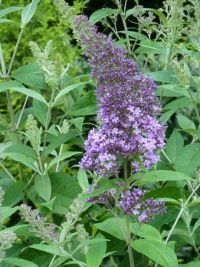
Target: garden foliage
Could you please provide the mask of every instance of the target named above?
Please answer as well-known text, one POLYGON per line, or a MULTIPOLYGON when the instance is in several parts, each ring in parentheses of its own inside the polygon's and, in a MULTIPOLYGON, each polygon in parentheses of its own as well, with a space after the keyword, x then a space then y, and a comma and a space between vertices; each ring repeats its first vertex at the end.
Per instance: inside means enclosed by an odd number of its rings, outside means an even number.
POLYGON ((160 9, 145 8, 136 0, 129 9, 129 1, 114 0, 115 7, 96 10, 89 18, 82 14, 89 1, 75 0, 72 7, 63 0, 41 0, 24 1, 20 0, 16 7, 16 1, 3 1, 0 5, 0 93, 1 97, 0 138, 0 267, 41 267, 74 266, 87 267, 142 267, 147 266, 162 267, 200 267, 200 204, 199 200, 200 182, 200 114, 199 109, 200 63, 200 2, 196 0, 166 0, 160 9))

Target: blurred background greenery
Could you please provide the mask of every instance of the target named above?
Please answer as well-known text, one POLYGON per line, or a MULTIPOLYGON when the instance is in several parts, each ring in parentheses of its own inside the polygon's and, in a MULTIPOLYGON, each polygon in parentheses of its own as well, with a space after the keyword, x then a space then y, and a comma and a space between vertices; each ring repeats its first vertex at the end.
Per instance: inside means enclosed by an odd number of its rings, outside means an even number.
MULTIPOLYGON (((40 3, 40 8, 38 8, 32 20, 32 23, 30 23, 24 33, 20 46, 20 50, 18 51, 15 64, 20 63, 18 64, 24 63, 22 64, 30 63, 32 56, 28 45, 30 40, 37 42, 39 46, 43 47, 46 45, 47 41, 53 39, 54 46, 59 53, 62 54, 61 62, 66 64, 74 62, 77 58, 79 54, 79 50, 71 46, 71 35, 66 22, 62 19, 58 13, 50 0, 41 0, 40 3)), ((15 12, 8 15, 7 18, 15 21, 11 23, 2 23, 0 29, 0 38, 6 62, 9 62, 19 32, 20 14, 20 10, 17 12, 15 12)), ((2 1, 1 9, 6 8, 10 6, 23 6, 27 5, 31 1, 27 0, 10 0, 8 1, 2 1)), ((74 5, 78 12, 78 9, 82 10, 83 6, 82 1, 74 1, 74 5)), ((77 66, 73 63, 73 67, 77 66)))

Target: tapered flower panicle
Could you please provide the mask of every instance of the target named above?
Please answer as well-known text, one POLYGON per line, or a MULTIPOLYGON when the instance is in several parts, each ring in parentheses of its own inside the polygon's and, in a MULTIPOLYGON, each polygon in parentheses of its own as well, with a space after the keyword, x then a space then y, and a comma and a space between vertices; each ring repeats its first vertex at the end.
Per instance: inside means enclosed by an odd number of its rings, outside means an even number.
POLYGON ((157 117, 160 113, 161 108, 158 100, 155 95, 156 86, 152 79, 144 76, 139 72, 135 62, 126 56, 126 51, 114 45, 112 40, 105 35, 98 32, 96 27, 91 24, 85 16, 77 16, 73 22, 74 33, 82 46, 85 50, 85 55, 90 59, 90 63, 92 67, 92 76, 97 79, 98 85, 96 91, 96 95, 98 103, 98 111, 99 129, 92 129, 85 144, 86 153, 81 162, 81 166, 86 170, 96 171, 99 175, 106 176, 117 175, 119 166, 119 159, 126 159, 132 162, 133 171, 137 171, 142 167, 149 168, 159 160, 159 156, 155 153, 164 146, 164 128, 162 124, 158 122, 157 117))

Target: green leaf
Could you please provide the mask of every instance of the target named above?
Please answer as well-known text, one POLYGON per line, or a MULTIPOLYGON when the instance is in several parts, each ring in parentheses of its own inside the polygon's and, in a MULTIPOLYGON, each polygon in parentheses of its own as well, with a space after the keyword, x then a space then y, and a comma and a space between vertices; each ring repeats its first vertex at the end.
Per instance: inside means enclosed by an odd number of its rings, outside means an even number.
POLYGON ((94 240, 97 241, 97 242, 93 243, 90 245, 86 256, 87 262, 87 267, 99 267, 101 264, 103 259, 106 255, 106 249, 107 247, 106 240, 103 235, 102 234, 98 234, 95 238, 94 240), (103 243, 102 239, 104 238, 105 240, 103 243), (98 243, 98 239, 100 239, 100 243, 99 241, 98 243))
POLYGON ((168 69, 164 71, 161 71, 151 72, 147 74, 156 81, 159 82, 167 83, 172 84, 179 84, 178 80, 177 80, 174 72, 175 71, 171 70, 168 69))
POLYGON ((49 163, 48 168, 49 169, 59 162, 64 160, 66 159, 82 153, 83 152, 77 151, 66 151, 68 152, 64 152, 60 155, 56 157, 49 163))
POLYGON ((100 21, 105 18, 115 14, 117 14, 117 10, 115 9, 107 8, 104 8, 100 9, 96 11, 91 15, 89 19, 90 21, 91 22, 95 24, 96 23, 100 21))
POLYGON ((110 218, 100 223, 95 223, 94 227, 95 226, 98 229, 111 235, 121 240, 125 241, 126 239, 126 233, 125 228, 126 230, 126 224, 125 219, 118 217, 114 217, 116 218, 110 218))
POLYGON ((38 196, 42 197, 45 201, 49 201, 51 197, 51 182, 49 177, 48 174, 40 175, 38 174, 35 178, 35 188, 36 192, 40 195, 38 196))
POLYGON ((193 235, 200 226, 200 217, 195 223, 192 230, 192 233, 193 235))
POLYGON ((32 110, 34 115, 44 127, 46 123, 47 114, 48 112, 48 108, 47 105, 46 105, 40 101, 33 99, 33 103, 32 110))
POLYGON ((166 187, 161 187, 150 191, 145 194, 145 198, 164 198, 178 200, 183 197, 182 196, 181 193, 180 188, 173 186, 175 187, 169 186, 164 186, 166 187))
POLYGON ((147 224, 131 223, 131 231, 133 234, 142 238, 151 239, 149 240, 154 240, 162 242, 162 237, 157 229, 152 226, 147 224))
POLYGON ((89 188, 89 184, 86 172, 81 169, 79 169, 78 174, 78 182, 80 186, 84 192, 88 192, 87 191, 89 188))
POLYGON ((35 165, 36 161, 31 157, 29 157, 23 154, 16 152, 5 152, 4 150, 3 154, 8 157, 17 162, 19 162, 23 164, 28 167, 37 172, 38 170, 35 165))
POLYGON ((71 120, 71 121, 80 132, 82 132, 83 125, 84 119, 84 117, 80 117, 76 118, 71 120))
MULTIPOLYGON (((166 24, 167 20, 166 16, 164 15, 162 11, 155 9, 149 8, 145 8, 144 7, 145 11, 150 11, 152 13, 156 14, 160 19, 163 24, 166 24)), ((126 11, 126 19, 130 16, 134 14, 135 8, 132 8, 126 11)))
MULTIPOLYGON (((190 180, 192 179, 183 173, 176 172, 172 171, 164 170, 156 170, 158 171, 153 171, 146 173, 142 173, 135 175, 135 176, 139 178, 136 181, 137 185, 142 185, 146 184, 155 183, 161 181, 177 181, 190 180)), ((133 177, 134 179, 134 175, 133 177)))
POLYGON ((82 82, 70 85, 60 91, 55 98, 53 105, 55 105, 58 101, 58 100, 68 93, 75 89, 82 87, 84 87, 82 86, 89 83, 89 81, 87 82, 82 82))
POLYGON ((12 230, 18 237, 22 237, 20 236, 27 238, 30 236, 34 236, 34 235, 30 230, 30 229, 29 225, 25 224, 18 224, 13 226, 12 226, 3 230, 4 231, 6 231, 8 228, 11 232, 12 230))
POLYGON ((54 136, 51 141, 49 145, 45 148, 44 155, 45 157, 49 155, 53 150, 70 140, 76 136, 76 131, 72 131, 66 134, 61 134, 57 136, 54 136))
POLYGON ((34 263, 30 261, 18 258, 4 258, 4 261, 7 263, 11 264, 15 266, 22 267, 40 267, 34 263))
POLYGON ((174 130, 167 142, 166 149, 166 153, 170 160, 171 160, 174 164, 179 153, 179 151, 184 145, 184 141, 180 133, 176 130, 174 130))
POLYGON ((20 181, 18 181, 14 183, 9 187, 8 188, 5 193, 3 204, 3 206, 7 206, 11 207, 13 206, 23 199, 24 193, 23 191, 24 187, 23 183, 20 181))
POLYGON ((165 48, 164 48, 162 43, 161 42, 157 42, 149 40, 144 40, 146 41, 141 41, 140 43, 140 47, 135 50, 135 53, 140 53, 144 54, 142 53, 149 54, 163 54, 165 52, 165 48))
POLYGON ((1 211, 3 219, 4 220, 6 220, 8 218, 18 210, 18 207, 10 208, 12 207, 1 207, 1 211))
POLYGON ((185 116, 181 114, 178 114, 177 117, 178 122, 179 126, 183 129, 191 130, 192 128, 192 130, 196 130, 196 128, 193 122, 194 121, 192 121, 185 116))
POLYGON ((194 143, 196 144, 190 144, 179 149, 179 152, 177 156, 175 164, 176 170, 184 173, 191 176, 196 172, 197 167, 199 167, 200 165, 200 144, 198 143, 194 143))
POLYGON ((51 173, 50 176, 52 188, 52 198, 56 197, 56 198, 53 204, 53 212, 59 214, 64 214, 67 212, 69 205, 70 205, 74 198, 76 198, 81 191, 80 187, 77 182, 76 177, 66 175, 65 173, 51 173))
POLYGON ((23 8, 21 15, 21 28, 22 28, 30 21, 34 14, 36 10, 38 2, 40 1, 38 0, 32 0, 32 2, 23 8))
POLYGON ((162 243, 159 242, 154 240, 140 239, 141 240, 136 240, 132 242, 132 245, 133 249, 142 254, 146 256, 157 263, 164 267, 178 267, 178 262, 175 254, 173 250, 162 243))
MULTIPOLYGON (((95 224, 95 227, 121 240, 126 240, 126 234, 127 236, 126 229, 126 222, 125 218, 121 217, 114 217, 106 220, 100 223, 95 224)), ((156 229, 152 226, 146 224, 132 223, 131 224, 131 231, 134 235, 152 240, 156 240, 161 243, 162 239, 162 238, 160 234, 157 229, 156 229)))
POLYGON ((134 14, 135 9, 133 8, 126 10, 126 15, 125 13, 126 19, 130 16, 134 14))
POLYGON ((15 87, 9 86, 9 83, 7 88, 3 88, 4 85, 4 87, 7 85, 3 84, 3 87, 1 83, 0 90, 0 92, 3 92, 9 89, 10 90, 14 90, 12 91, 18 92, 22 94, 26 95, 44 103, 47 105, 48 105, 48 104, 44 98, 43 96, 36 92, 30 89, 23 87, 15 87))
POLYGON ((90 90, 87 94, 83 95, 79 100, 75 102, 71 108, 65 113, 70 116, 83 116, 92 115, 96 115, 97 107, 96 102, 96 98, 92 90, 90 90))
POLYGON ((158 16, 159 16, 161 22, 165 25, 167 23, 167 19, 163 12, 160 10, 156 9, 146 8, 147 10, 151 11, 158 16))
POLYGON ((0 17, 2 17, 13 12, 17 11, 22 9, 22 7, 12 6, 4 9, 2 9, 0 11, 0 17))
POLYGON ((96 115, 97 111, 97 107, 95 103, 94 105, 85 106, 85 107, 77 109, 76 107, 76 109, 72 109, 67 112, 67 115, 72 116, 83 116, 96 115))
POLYGON ((12 78, 13 78, 21 83, 25 84, 25 85, 33 88, 34 90, 45 89, 46 87, 44 75, 40 68, 37 64, 28 64, 18 68, 12 72, 12 78))
POLYGON ((181 108, 187 107, 192 105, 192 101, 189 98, 183 97, 181 98, 180 98, 170 102, 170 103, 165 106, 164 105, 164 110, 172 109, 176 111, 177 110, 181 108))
POLYGON ((4 19, 0 18, 0 23, 4 23, 13 22, 13 21, 8 19, 4 19))
POLYGON ((196 134, 197 134, 197 137, 200 141, 200 127, 198 127, 196 134))
POLYGON ((20 83, 16 81, 11 81, 7 82, 4 82, 0 83, 0 91, 4 91, 9 89, 11 87, 18 87, 22 86, 21 83, 20 83))
POLYGON ((185 97, 189 97, 188 91, 184 88, 182 88, 178 85, 174 84, 166 84, 158 86, 158 90, 157 88, 156 93, 158 96, 173 97, 179 97, 183 96, 185 97))
POLYGON ((160 120, 164 123, 166 123, 176 111, 177 110, 172 110, 174 109, 170 110, 166 112, 165 112, 161 115, 160 120))
POLYGON ((42 203, 41 204, 46 207, 51 211, 53 210, 53 205, 56 198, 55 196, 54 198, 53 198, 49 201, 42 203))
POLYGON ((36 159, 36 155, 34 150, 30 147, 26 145, 22 144, 11 144, 11 145, 5 148, 2 152, 7 154, 8 153, 16 153, 16 152, 28 157, 34 159, 36 159))
POLYGON ((36 244, 30 246, 28 247, 34 249, 38 250, 51 254, 61 256, 66 256, 66 253, 60 249, 59 250, 58 246, 54 245, 36 244))
POLYGON ((148 37, 145 35, 139 32, 129 31, 125 32, 127 31, 120 31, 118 32, 125 34, 129 34, 127 35, 137 40, 141 41, 148 40, 148 37))
POLYGON ((200 267, 200 261, 195 261, 197 262, 192 262, 185 264, 179 264, 179 267, 200 267))

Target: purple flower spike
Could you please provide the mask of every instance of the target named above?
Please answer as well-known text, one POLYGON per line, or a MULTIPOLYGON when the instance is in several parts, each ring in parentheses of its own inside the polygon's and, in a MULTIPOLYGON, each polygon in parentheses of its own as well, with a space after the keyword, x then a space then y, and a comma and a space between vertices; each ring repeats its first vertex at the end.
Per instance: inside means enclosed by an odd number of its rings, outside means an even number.
POLYGON ((155 94, 156 85, 153 80, 142 75, 139 71, 134 61, 126 57, 126 51, 114 45, 112 40, 102 33, 97 32, 97 28, 89 22, 87 16, 76 16, 73 23, 74 32, 81 45, 85 50, 85 55, 90 59, 90 63, 92 67, 92 76, 97 79, 98 85, 96 91, 96 95, 98 103, 98 119, 100 123, 99 128, 91 130, 85 145, 86 152, 80 164, 83 169, 93 171, 102 176, 118 176, 119 160, 124 159, 131 161, 134 172, 140 171, 140 167, 150 168, 160 159, 156 152, 164 147, 164 133, 165 127, 156 119, 161 110, 160 104, 155 94))
POLYGON ((155 215, 159 214, 163 214, 166 213, 166 209, 165 204, 163 201, 150 198, 151 199, 144 199, 145 193, 145 192, 138 188, 134 188, 132 191, 128 191, 122 194, 121 195, 121 199, 119 203, 119 205, 122 209, 124 213, 124 214, 137 216, 136 217, 140 223, 145 222, 149 222, 153 221, 155 215))

